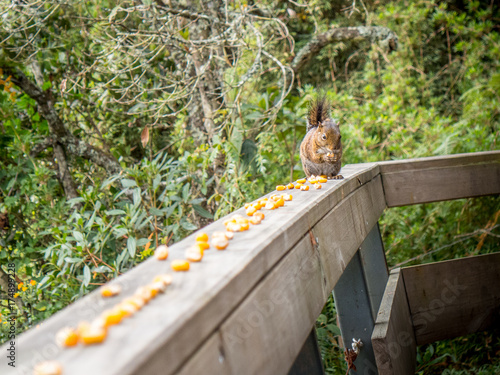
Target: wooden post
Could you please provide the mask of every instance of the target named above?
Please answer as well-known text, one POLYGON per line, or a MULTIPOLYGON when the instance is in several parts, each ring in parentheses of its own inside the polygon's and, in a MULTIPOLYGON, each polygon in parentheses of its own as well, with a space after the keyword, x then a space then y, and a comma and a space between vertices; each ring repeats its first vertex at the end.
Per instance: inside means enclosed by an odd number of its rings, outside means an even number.
POLYGON ((321 355, 319 349, 315 330, 314 326, 312 330, 307 338, 293 365, 288 374, 289 375, 324 375, 324 372, 321 355))
POLYGON ((371 341, 374 324, 388 277, 388 273, 383 248, 377 223, 371 230, 358 251, 351 260, 344 271, 333 291, 340 327, 345 348, 350 350, 353 339, 361 339, 363 345, 357 358, 354 363, 357 371, 351 370, 350 374, 377 375, 378 371, 371 341))

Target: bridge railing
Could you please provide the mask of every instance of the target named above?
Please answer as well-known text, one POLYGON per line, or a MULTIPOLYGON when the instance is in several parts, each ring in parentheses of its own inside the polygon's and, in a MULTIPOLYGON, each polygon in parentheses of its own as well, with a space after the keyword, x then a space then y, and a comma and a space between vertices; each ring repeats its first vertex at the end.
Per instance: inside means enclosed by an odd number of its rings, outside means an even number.
MULTIPOLYGON (((409 160, 347 165, 342 170, 344 180, 330 180, 319 190, 293 191, 293 200, 276 210, 268 211, 262 224, 252 226, 248 231, 236 233, 225 251, 207 250, 201 263, 192 263, 190 272, 170 272, 170 260, 184 258, 184 251, 195 242, 195 233, 171 247, 168 261, 158 261, 153 257, 111 282, 122 285, 121 295, 105 300, 96 290, 53 316, 36 329, 31 329, 16 340, 17 359, 16 368, 8 367, 4 361, 0 362, 1 374, 31 374, 35 363, 54 359, 62 364, 65 374, 202 374, 274 374, 301 373, 304 363, 310 362, 307 373, 322 372, 311 334, 314 324, 330 294, 334 292, 344 342, 349 348, 352 338, 361 339, 364 344, 355 363, 359 373, 393 373, 399 364, 415 362, 411 354, 417 344, 409 311, 390 315, 400 298, 391 298, 396 291, 401 294, 399 277, 389 276, 377 222, 385 208, 398 206, 500 193, 500 152, 496 151, 409 160), (138 287, 148 284, 156 274, 172 273, 173 281, 167 290, 134 315, 111 329, 104 344, 61 349, 55 342, 55 332, 66 326, 75 326, 82 320, 91 321, 121 300, 133 295, 138 287), (397 357, 390 352, 392 326, 407 327, 409 345, 400 345, 397 357), (404 318, 399 326, 395 322, 395 316, 404 318)), ((207 233, 224 230, 223 218, 204 228, 207 233)), ((231 213, 244 215, 244 209, 231 213)), ((0 348, 5 354, 8 343, 0 348)), ((413 363, 404 371, 411 371, 413 363)))

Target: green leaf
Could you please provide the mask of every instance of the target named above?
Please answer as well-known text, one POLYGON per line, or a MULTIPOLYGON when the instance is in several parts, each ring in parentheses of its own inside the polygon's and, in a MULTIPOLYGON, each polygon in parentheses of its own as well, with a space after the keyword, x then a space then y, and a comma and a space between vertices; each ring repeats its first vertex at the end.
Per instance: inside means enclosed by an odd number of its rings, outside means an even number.
POLYGON ((189 222, 184 220, 184 221, 181 222, 181 225, 184 229, 189 230, 189 231, 198 229, 198 227, 192 223, 189 222))
POLYGON ((122 178, 121 183, 124 188, 134 187, 138 185, 137 184, 135 180, 129 179, 123 179, 122 178))
POLYGON ((186 28, 182 30, 179 30, 179 34, 186 40, 189 40, 189 28, 186 28))
POLYGON ((114 210, 110 210, 106 211, 106 214, 109 215, 124 215, 127 213, 123 210, 119 209, 112 209, 114 210))
POLYGON ((129 253, 132 258, 135 256, 137 244, 136 239, 133 237, 129 237, 127 241, 127 248, 129 253))
POLYGON ((151 207, 149 211, 152 215, 157 216, 161 216, 165 215, 165 212, 161 210, 154 207, 151 207))
POLYGON ((194 210, 201 216, 209 219, 213 219, 213 215, 208 211, 199 205, 195 205, 197 204, 193 205, 194 210))
POLYGON ((91 279, 91 275, 89 267, 86 265, 85 264, 83 271, 83 284, 84 286, 88 286, 91 279))
POLYGON ((79 242, 83 242, 84 240, 83 234, 81 232, 77 231, 73 231, 72 233, 74 238, 79 242))

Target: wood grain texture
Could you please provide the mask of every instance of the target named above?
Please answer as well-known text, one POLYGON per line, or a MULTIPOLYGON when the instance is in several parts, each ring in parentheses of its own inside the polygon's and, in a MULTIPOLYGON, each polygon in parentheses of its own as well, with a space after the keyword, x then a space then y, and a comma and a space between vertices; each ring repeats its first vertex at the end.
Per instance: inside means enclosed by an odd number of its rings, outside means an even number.
POLYGON ((452 260, 404 268, 402 272, 404 278, 412 320, 418 345, 426 344, 435 341, 464 335, 488 329, 495 325, 500 325, 500 253, 496 253, 472 257, 452 260))
POLYGON ((496 194, 500 194, 500 150, 490 152, 454 155, 398 161, 379 162, 388 207, 400 206, 431 202, 496 194))
MULTIPOLYGON (((208 250, 202 262, 194 265, 189 273, 175 273, 173 282, 166 294, 159 296, 133 317, 110 329, 110 333, 104 345, 92 347, 80 347, 64 350, 59 349, 54 343, 55 333, 64 326, 76 326, 81 320, 93 320, 104 310, 133 294, 137 287, 147 284, 155 275, 170 272, 170 260, 183 258, 185 249, 194 242, 194 234, 170 247, 169 260, 165 262, 149 259, 115 280, 122 285, 122 294, 114 299, 103 300, 97 290, 50 318, 37 329, 22 334, 16 341, 18 352, 17 369, 1 368, 2 374, 31 374, 33 365, 42 360, 56 359, 62 363, 66 373, 77 374, 87 374, 90 370, 95 374, 172 374, 201 347, 242 301, 282 258, 328 213, 343 202, 350 194, 362 188, 380 174, 376 164, 345 166, 342 170, 345 179, 326 183, 322 189, 305 192, 293 191, 294 199, 282 208, 267 213, 263 224, 253 227, 250 231, 236 234, 227 251, 208 250)), ((223 229, 222 219, 203 229, 209 233, 223 229)), ((352 223, 352 212, 346 207, 342 211, 352 223)), ((358 224, 359 228, 354 230, 357 236, 362 235, 364 225, 358 224)), ((244 214, 242 208, 234 213, 244 214)))
POLYGON ((222 336, 223 347, 219 351, 223 353, 232 374, 287 374, 329 295, 347 265, 368 232, 375 224, 385 206, 380 177, 376 177, 349 195, 311 229, 314 242, 308 232, 291 251, 284 256, 281 260, 223 323, 218 331, 197 352, 179 373, 188 375, 194 363, 212 363, 217 350, 215 337, 222 336))
POLYGON ((404 281, 399 268, 392 271, 389 278, 380 307, 372 336, 372 343, 378 369, 379 375, 407 375, 414 374, 416 361, 416 343, 406 295, 404 281))

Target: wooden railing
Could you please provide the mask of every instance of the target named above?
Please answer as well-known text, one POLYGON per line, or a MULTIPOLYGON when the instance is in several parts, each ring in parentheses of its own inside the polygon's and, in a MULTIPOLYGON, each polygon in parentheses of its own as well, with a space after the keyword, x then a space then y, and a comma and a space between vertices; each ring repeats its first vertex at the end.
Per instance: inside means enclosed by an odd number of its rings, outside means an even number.
MULTIPOLYGON (((64 326, 76 326, 81 320, 90 320, 117 303, 117 299, 104 299, 95 291, 53 316, 36 329, 31 329, 16 340, 16 368, 8 367, 5 360, 0 362, 1 374, 31 374, 33 365, 41 361, 55 359, 62 364, 65 374, 121 374, 259 374, 322 373, 311 332, 324 304, 333 289, 343 338, 349 348, 352 338, 361 339, 364 344, 355 363, 359 374, 383 373, 410 374, 414 366, 416 344, 444 336, 414 334, 414 321, 419 298, 407 302, 411 276, 400 277, 400 270, 389 276, 377 222, 384 210, 390 207, 500 193, 500 151, 399 161, 346 165, 342 170, 344 180, 330 180, 321 190, 293 191, 293 200, 280 209, 267 212, 264 222, 245 232, 237 233, 226 251, 208 250, 202 262, 192 264, 190 272, 173 274, 173 282, 166 293, 156 298, 134 316, 111 328, 106 342, 100 345, 62 349, 55 344, 54 334, 64 326), (304 373, 303 367, 307 361, 311 362, 304 373), (402 339, 400 332, 408 332, 402 339)), ((149 283, 155 275, 169 272, 170 260, 184 258, 184 250, 194 243, 194 234, 170 247, 169 262, 150 259, 113 281, 122 285, 121 299, 132 295, 139 286, 149 283)), ((223 218, 203 229, 207 233, 223 230, 223 218)), ((497 295, 489 301, 491 308, 499 307, 497 295)), ((6 344, 0 348, 3 354, 10 347, 6 344)), ((498 256, 492 272, 498 271, 498 256)), ((233 213, 244 214, 242 209, 233 213)))

